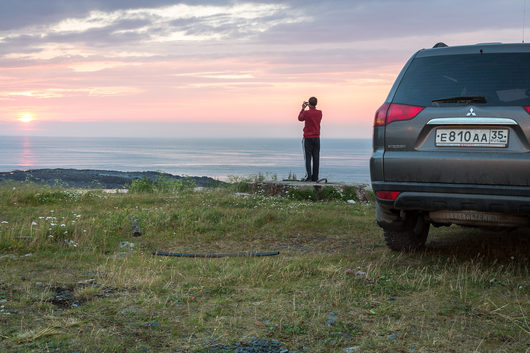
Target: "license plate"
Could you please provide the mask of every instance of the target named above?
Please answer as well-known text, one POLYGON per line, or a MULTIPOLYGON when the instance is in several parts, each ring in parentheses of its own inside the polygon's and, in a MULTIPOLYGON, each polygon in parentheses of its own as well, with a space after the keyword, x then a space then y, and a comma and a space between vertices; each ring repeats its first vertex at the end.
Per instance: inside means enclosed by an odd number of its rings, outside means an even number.
POLYGON ((436 146, 446 146, 469 147, 506 147, 508 140, 508 129, 436 129, 436 146))

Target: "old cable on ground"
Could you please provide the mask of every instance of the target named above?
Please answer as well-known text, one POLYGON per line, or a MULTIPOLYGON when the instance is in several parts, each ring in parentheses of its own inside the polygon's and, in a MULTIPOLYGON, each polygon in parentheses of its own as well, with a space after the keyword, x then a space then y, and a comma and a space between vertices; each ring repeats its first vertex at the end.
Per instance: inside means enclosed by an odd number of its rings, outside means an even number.
POLYGON ((256 257, 261 256, 272 256, 280 254, 278 251, 267 252, 247 253, 243 253, 221 254, 206 254, 184 253, 177 253, 157 251, 153 251, 153 255, 165 256, 184 257, 195 257, 208 258, 231 257, 237 257, 252 256, 256 257))

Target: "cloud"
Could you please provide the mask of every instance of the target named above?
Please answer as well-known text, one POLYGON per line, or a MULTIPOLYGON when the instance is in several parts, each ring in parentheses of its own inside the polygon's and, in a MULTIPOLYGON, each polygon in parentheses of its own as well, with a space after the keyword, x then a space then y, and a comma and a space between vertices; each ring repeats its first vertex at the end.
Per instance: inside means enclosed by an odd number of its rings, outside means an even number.
MULTIPOLYGON (((85 17, 92 11, 97 11, 110 12, 119 10, 140 8, 145 7, 146 0, 77 0, 73 1, 67 0, 26 0, 22 1, 18 0, 2 0, 0 3, 0 31, 16 30, 33 26, 41 26, 59 22, 64 19, 85 17)), ((153 7, 159 7, 166 6, 176 2, 173 0, 149 0, 149 5, 153 7)))
POLYGON ((423 2, 418 0, 392 1, 388 0, 328 1, 205 1, 181 2, 166 0, 141 1, 137 0, 79 0, 74 3, 64 0, 49 0, 45 2, 32 0, 21 1, 3 0, 0 7, 0 64, 18 66, 41 60, 72 60, 91 57, 95 60, 114 59, 119 51, 121 60, 128 56, 123 53, 136 53, 133 56, 201 59, 205 57, 238 57, 270 60, 316 62, 329 61, 333 64, 346 65, 348 60, 362 58, 364 62, 379 62, 381 50, 401 51, 410 55, 411 51, 425 45, 421 42, 408 42, 402 47, 403 38, 428 38, 429 44, 458 37, 469 32, 513 29, 522 30, 521 2, 515 0, 502 2, 473 0, 466 3, 466 10, 455 0, 423 2), (379 50, 375 50, 373 41, 377 41, 379 50), (373 47, 368 49, 364 43, 373 47))
POLYGON ((135 63, 114 61, 91 61, 89 62, 84 62, 74 63, 68 67, 75 72, 95 72, 113 68, 124 67, 137 66, 141 65, 139 63, 135 63))
POLYGON ((233 80, 242 80, 254 79, 255 77, 254 75, 248 72, 221 71, 207 71, 203 72, 192 72, 176 74, 172 76, 179 77, 189 77, 208 78, 212 79, 233 80))
MULTIPOLYGON (((28 25, 24 27, 0 32, 1 40, 14 49, 15 53, 3 53, 6 58, 23 58, 22 52, 29 47, 37 48, 52 43, 72 43, 103 47, 114 46, 124 47, 137 46, 139 42, 147 46, 151 43, 213 41, 236 39, 237 40, 267 31, 272 27, 284 24, 304 21, 306 18, 294 13, 287 5, 276 3, 238 3, 231 5, 193 5, 179 4, 155 8, 118 9, 111 11, 92 10, 80 17, 69 17, 50 23, 28 25)), ((149 47, 160 52, 161 48, 149 47)), ((50 59, 47 54, 43 59, 50 59)))
POLYGON ((0 100, 16 97, 29 97, 41 99, 60 98, 78 96, 90 96, 95 97, 116 96, 136 94, 141 93, 140 89, 134 87, 114 86, 104 86, 100 87, 80 88, 48 88, 39 90, 19 91, 0 91, 0 100))

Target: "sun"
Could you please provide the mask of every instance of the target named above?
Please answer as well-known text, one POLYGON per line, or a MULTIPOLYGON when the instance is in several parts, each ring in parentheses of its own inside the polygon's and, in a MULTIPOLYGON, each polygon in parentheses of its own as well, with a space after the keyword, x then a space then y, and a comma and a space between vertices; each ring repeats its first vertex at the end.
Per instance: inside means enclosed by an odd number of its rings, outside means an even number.
POLYGON ((35 120, 34 115, 35 114, 24 112, 26 113, 20 113, 16 116, 18 116, 18 119, 17 120, 23 123, 29 123, 34 120, 35 120))

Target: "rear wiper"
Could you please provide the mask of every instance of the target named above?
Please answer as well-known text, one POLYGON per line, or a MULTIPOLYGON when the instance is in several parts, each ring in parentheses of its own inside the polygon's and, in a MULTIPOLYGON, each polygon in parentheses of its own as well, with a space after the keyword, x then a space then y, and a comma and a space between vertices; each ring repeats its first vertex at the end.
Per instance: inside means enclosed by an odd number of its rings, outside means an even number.
POLYGON ((462 96, 458 97, 454 97, 438 99, 432 100, 432 103, 487 103, 486 97, 482 96, 462 96))

